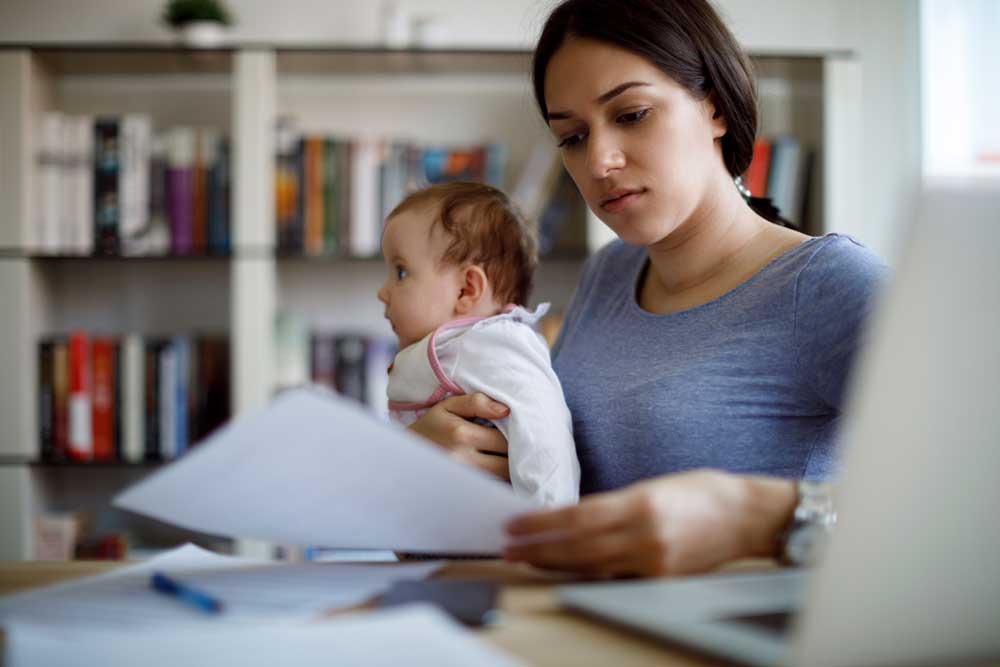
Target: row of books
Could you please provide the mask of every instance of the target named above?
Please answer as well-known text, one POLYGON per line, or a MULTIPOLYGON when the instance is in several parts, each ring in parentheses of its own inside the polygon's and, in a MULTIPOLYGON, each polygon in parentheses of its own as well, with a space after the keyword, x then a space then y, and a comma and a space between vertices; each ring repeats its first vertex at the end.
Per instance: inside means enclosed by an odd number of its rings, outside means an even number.
POLYGON ((118 337, 74 332, 66 336, 50 337, 39 341, 39 430, 41 459, 48 461, 117 461, 134 462, 175 459, 230 417, 229 344, 225 338, 186 336, 144 338, 136 333, 118 337))
POLYGON ((278 123, 276 136, 275 183, 276 244, 281 252, 314 256, 338 254, 361 257, 379 255, 382 223, 395 206, 408 194, 426 185, 455 180, 472 180, 502 187, 507 151, 502 144, 485 144, 466 146, 432 146, 400 141, 365 138, 348 138, 299 133, 289 121, 278 123))
POLYGON ((806 195, 810 178, 812 155, 795 136, 785 134, 774 137, 759 137, 755 142, 752 162, 744 176, 744 182, 753 196, 770 198, 782 217, 801 226, 805 219, 807 202, 806 195))
POLYGON ((388 370, 399 348, 394 338, 351 332, 329 332, 311 331, 304 319, 284 312, 278 316, 276 331, 276 366, 278 388, 283 389, 310 383, 319 384, 359 401, 381 417, 388 418, 387 399, 388 370))
POLYGON ((36 245, 41 252, 50 254, 151 255, 227 254, 230 247, 230 223, 231 153, 228 139, 213 128, 175 127, 154 133, 151 118, 145 114, 97 117, 49 112, 40 115, 37 134, 36 169, 36 245))

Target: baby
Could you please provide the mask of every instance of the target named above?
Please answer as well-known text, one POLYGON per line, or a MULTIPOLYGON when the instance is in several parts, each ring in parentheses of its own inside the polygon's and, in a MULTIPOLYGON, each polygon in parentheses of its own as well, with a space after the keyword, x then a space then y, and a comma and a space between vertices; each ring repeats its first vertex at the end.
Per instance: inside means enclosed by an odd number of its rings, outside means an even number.
POLYGON ((389 372, 388 395, 390 413, 396 421, 408 426, 433 405, 450 396, 481 392, 510 407, 509 415, 494 422, 507 439, 509 473, 515 491, 544 505, 576 503, 579 496, 580 471, 572 435, 571 418, 545 344, 533 328, 549 307, 545 303, 533 312, 525 310, 537 262, 536 241, 532 231, 515 211, 504 192, 478 183, 452 182, 433 186, 410 195, 392 211, 386 221, 381 245, 389 275, 377 294, 401 347, 389 372))

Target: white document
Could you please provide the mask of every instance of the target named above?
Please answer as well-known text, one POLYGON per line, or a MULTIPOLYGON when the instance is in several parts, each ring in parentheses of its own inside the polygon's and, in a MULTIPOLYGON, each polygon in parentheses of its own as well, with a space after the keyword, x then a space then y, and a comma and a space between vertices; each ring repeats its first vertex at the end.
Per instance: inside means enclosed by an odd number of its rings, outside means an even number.
POLYGON ((170 626, 138 632, 104 629, 69 640, 37 626, 16 624, 8 628, 6 663, 9 667, 99 665, 103 667, 176 667, 181 665, 244 666, 336 666, 397 667, 401 665, 436 667, 512 667, 524 663, 479 640, 432 607, 415 605, 388 611, 330 619, 294 626, 256 626, 193 629, 170 626))
POLYGON ((188 544, 144 563, 99 575, 0 598, 0 625, 19 623, 44 625, 62 637, 85 637, 104 628, 139 630, 174 625, 220 628, 235 624, 295 622, 311 619, 326 611, 363 602, 387 589, 392 582, 403 579, 422 579, 439 567, 439 563, 369 565, 321 563, 286 563, 253 560, 219 555, 188 544), (169 595, 154 591, 150 585, 151 573, 159 571, 215 597, 225 605, 219 614, 208 614, 169 595))
POLYGON ((535 506, 516 496, 509 485, 451 459, 446 453, 398 426, 377 420, 355 402, 313 389, 295 389, 282 394, 261 411, 238 418, 182 458, 121 493, 113 502, 116 506, 191 529, 224 536, 259 539, 277 543, 429 553, 497 554, 506 542, 502 526, 506 520, 535 506))

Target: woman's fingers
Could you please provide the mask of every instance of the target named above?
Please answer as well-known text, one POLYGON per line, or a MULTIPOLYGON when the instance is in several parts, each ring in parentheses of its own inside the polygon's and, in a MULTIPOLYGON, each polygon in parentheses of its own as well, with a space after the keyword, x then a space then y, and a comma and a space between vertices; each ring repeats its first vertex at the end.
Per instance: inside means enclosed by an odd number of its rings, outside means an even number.
POLYGON ((608 570, 611 564, 621 562, 630 557, 637 546, 637 537, 629 528, 594 534, 572 534, 560 536, 554 539, 538 542, 511 545, 506 548, 504 554, 505 559, 513 561, 524 561, 541 568, 572 570, 599 575, 612 573, 608 570))
POLYGON ((441 402, 442 407, 452 413, 467 419, 478 418, 488 420, 502 418, 509 413, 508 407, 481 393, 476 393, 467 395, 450 397, 441 402))
POLYGON ((626 495, 621 492, 611 492, 589 496, 577 505, 518 516, 507 523, 506 530, 511 537, 519 537, 550 532, 583 534, 595 531, 604 531, 619 527, 628 521, 628 500, 626 495))

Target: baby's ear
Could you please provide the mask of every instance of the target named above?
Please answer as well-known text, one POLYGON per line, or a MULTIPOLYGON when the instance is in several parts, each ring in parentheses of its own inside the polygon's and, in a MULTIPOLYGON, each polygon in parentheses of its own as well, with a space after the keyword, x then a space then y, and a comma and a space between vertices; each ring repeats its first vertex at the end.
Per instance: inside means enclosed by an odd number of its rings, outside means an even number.
POLYGON ((471 265, 462 269, 460 273, 460 292, 455 307, 456 314, 467 315, 473 312, 483 299, 489 295, 489 281, 483 269, 476 265, 471 265))

